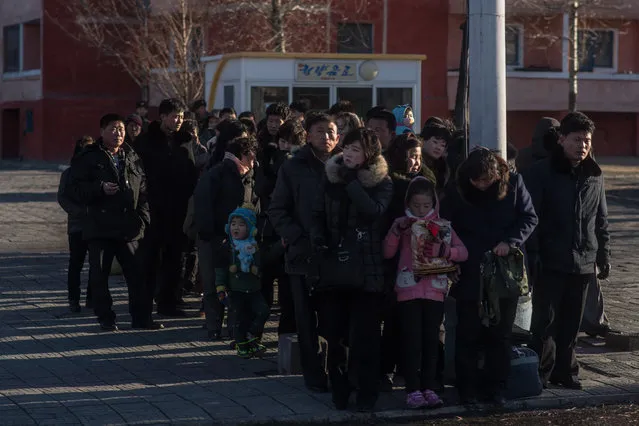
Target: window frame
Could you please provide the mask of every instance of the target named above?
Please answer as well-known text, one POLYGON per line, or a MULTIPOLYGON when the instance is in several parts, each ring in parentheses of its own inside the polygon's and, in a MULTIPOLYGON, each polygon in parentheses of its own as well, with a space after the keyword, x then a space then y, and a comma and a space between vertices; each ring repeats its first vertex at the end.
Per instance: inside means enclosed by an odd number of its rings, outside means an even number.
MULTIPOLYGON (((24 26, 32 21, 27 21, 16 24, 6 25, 2 27, 2 46, 3 50, 2 71, 1 75, 3 80, 11 80, 20 79, 26 77, 36 77, 41 76, 42 62, 42 42, 40 45, 40 68, 34 69, 24 70, 24 26), (5 51, 4 47, 5 39, 4 30, 9 27, 19 27, 19 46, 18 50, 19 56, 19 67, 18 71, 5 71, 5 56, 4 58, 5 51)), ((42 41, 42 20, 41 19, 37 19, 40 23, 40 40, 42 41)))
POLYGON ((23 42, 24 38, 23 33, 24 32, 22 23, 16 24, 3 26, 2 30, 3 44, 3 75, 16 75, 21 73, 23 68, 24 49, 23 42), (7 62, 6 61, 6 57, 7 51, 5 47, 6 39, 6 30, 14 27, 17 27, 18 31, 18 69, 14 71, 6 71, 7 62))
MULTIPOLYGON (((336 48, 336 53, 366 54, 374 54, 374 35, 375 37, 374 29, 374 22, 339 22, 337 25, 336 48), (361 51, 356 52, 351 49, 347 51, 341 51, 340 46, 343 46, 340 42, 340 30, 346 26, 366 26, 370 28, 370 50, 365 52, 361 51)), ((358 50, 363 50, 362 48, 358 50)))
POLYGON ((592 73, 613 74, 618 73, 619 42, 619 29, 617 28, 593 27, 595 28, 580 29, 582 30, 578 30, 583 33, 592 32, 611 32, 613 36, 612 41, 613 41, 612 52, 612 67, 601 67, 593 66, 593 70, 583 70, 579 69, 578 73, 592 73))
MULTIPOLYGON (((524 67, 524 39, 525 41, 524 32, 524 25, 520 23, 507 23, 505 26, 505 32, 507 33, 510 28, 516 28, 518 33, 517 42, 518 43, 517 50, 517 54, 518 64, 510 64, 506 63, 507 70, 513 71, 524 67)), ((506 42, 505 45, 506 48, 506 42)))

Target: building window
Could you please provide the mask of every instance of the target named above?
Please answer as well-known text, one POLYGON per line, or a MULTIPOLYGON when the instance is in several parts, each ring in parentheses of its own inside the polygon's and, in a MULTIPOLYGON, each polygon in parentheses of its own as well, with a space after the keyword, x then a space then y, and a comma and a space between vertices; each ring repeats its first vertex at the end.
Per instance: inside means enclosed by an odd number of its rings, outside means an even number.
POLYGON ((3 72, 10 73, 20 72, 21 68, 21 25, 13 25, 11 26, 4 27, 3 34, 4 65, 3 72))
POLYGON ((3 73, 10 74, 21 74, 25 72, 39 72, 41 63, 41 27, 40 20, 37 19, 21 24, 9 26, 3 28, 3 58, 4 60, 3 73))
POLYGON ((412 88, 377 88, 377 98, 376 105, 384 105, 387 109, 392 110, 395 106, 400 105, 411 104, 413 103, 412 88))
POLYGON ((283 102, 287 104, 289 103, 289 87, 287 86, 276 87, 252 86, 251 89, 250 110, 254 112, 257 121, 258 121, 265 117, 266 110, 270 104, 278 102, 283 102))
POLYGON ((363 53, 368 54, 373 53, 373 25, 364 23, 338 23, 337 48, 337 53, 363 53))
POLYGON ((506 65, 509 67, 523 67, 523 27, 520 25, 506 25, 506 65))
POLYGON ((599 69, 605 69, 610 70, 614 69, 614 60, 616 39, 614 30, 580 30, 578 33, 578 49, 579 67, 580 71, 590 72, 599 69))

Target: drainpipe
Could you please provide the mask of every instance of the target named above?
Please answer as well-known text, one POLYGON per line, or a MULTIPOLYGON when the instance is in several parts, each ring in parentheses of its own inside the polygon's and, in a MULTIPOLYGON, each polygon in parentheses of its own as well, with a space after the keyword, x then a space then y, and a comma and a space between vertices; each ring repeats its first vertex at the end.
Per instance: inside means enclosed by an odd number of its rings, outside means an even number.
POLYGON ((383 24, 382 53, 385 54, 387 53, 387 48, 388 26, 388 0, 383 0, 383 24))

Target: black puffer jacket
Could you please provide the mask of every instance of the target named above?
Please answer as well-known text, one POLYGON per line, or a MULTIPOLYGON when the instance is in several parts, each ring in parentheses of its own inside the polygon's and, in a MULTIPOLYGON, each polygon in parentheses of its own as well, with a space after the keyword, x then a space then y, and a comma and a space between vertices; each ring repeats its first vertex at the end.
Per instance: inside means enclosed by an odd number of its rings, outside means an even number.
POLYGON ((480 265, 485 253, 502 242, 515 246, 523 247, 538 222, 531 199, 521 176, 517 174, 511 174, 508 183, 508 191, 505 197, 499 201, 498 196, 499 181, 484 192, 476 189, 467 178, 458 182, 458 186, 449 186, 445 197, 441 202, 440 216, 451 221, 453 228, 468 250, 468 260, 462 263, 460 280, 451 288, 451 293, 455 298, 463 300, 477 300, 480 296, 480 265))
POLYGON ((600 266, 610 263, 610 238, 608 230, 607 207, 602 170, 590 155, 574 169, 564 155, 561 147, 557 145, 551 157, 535 164, 524 176, 540 220, 537 230, 526 247, 531 255, 538 255, 544 269, 577 274, 588 274, 593 272, 595 263, 600 266))
POLYGON ((235 209, 242 206, 251 206, 259 214, 260 208, 259 201, 254 192, 253 170, 241 176, 236 164, 231 159, 225 159, 205 172, 201 177, 195 189, 193 198, 194 206, 194 226, 201 240, 209 241, 215 238, 221 240, 226 237, 225 226, 228 222, 228 216, 235 209))
POLYGON ((196 141, 191 138, 184 138, 184 134, 179 132, 171 139, 161 130, 160 123, 156 121, 150 124, 147 133, 143 133, 136 139, 134 147, 142 159, 148 181, 148 190, 153 230, 159 236, 169 236, 181 231, 185 218, 189 200, 193 193, 198 177, 198 170, 195 163, 195 147, 196 141))
POLYGON ((72 197, 87 206, 87 218, 82 228, 84 239, 108 239, 128 241, 134 241, 140 239, 150 222, 149 206, 147 200, 146 179, 140 158, 126 143, 120 148, 124 153, 125 169, 122 177, 115 167, 111 157, 102 144, 102 140, 98 139, 95 144, 90 145, 74 158, 70 169, 71 177, 70 188, 72 197), (111 182, 119 184, 120 190, 113 195, 106 195, 102 189, 102 182, 111 182))
POLYGON ((385 215, 393 195, 393 185, 388 173, 388 167, 385 159, 381 155, 374 159, 370 165, 357 171, 357 179, 347 184, 339 177, 339 170, 344 167, 342 154, 337 154, 326 163, 326 176, 318 193, 318 198, 314 207, 311 234, 311 241, 324 240, 330 248, 336 246, 348 230, 354 230, 366 236, 360 246, 363 259, 365 275, 365 292, 383 292, 385 288, 382 242, 385 235, 384 225, 385 215), (346 217, 346 224, 340 223, 340 218, 346 217))
POLYGON ((62 208, 68 215, 68 219, 67 230, 68 234, 76 233, 82 231, 82 226, 86 219, 87 207, 74 198, 70 189, 71 177, 71 171, 68 167, 62 174, 60 180, 57 196, 57 201, 62 208))
POLYGON ((324 163, 315 156, 310 145, 306 145, 302 148, 289 160, 284 163, 279 170, 277 182, 271 198, 268 213, 269 219, 278 235, 285 239, 287 243, 285 259, 286 259, 286 273, 296 275, 306 275, 309 271, 309 260, 312 254, 309 235, 311 226, 311 219, 314 202, 324 174, 324 163))

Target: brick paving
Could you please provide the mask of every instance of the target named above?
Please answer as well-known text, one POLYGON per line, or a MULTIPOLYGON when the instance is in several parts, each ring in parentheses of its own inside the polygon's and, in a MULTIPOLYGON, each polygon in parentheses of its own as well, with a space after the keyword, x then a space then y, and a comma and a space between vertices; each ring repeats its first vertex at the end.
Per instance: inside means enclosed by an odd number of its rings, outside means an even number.
MULTIPOLYGON (((126 289, 121 277, 112 277, 111 286, 121 329, 118 333, 99 333, 93 314, 86 310, 79 314, 69 314, 66 305, 66 253, 65 216, 55 201, 59 172, 43 167, 29 168, 0 163, 0 424, 154 424, 163 423, 208 424, 253 422, 270 423, 277 421, 299 422, 367 420, 370 415, 334 411, 328 394, 313 394, 305 389, 300 376, 277 375, 275 315, 267 325, 266 343, 270 350, 263 359, 243 360, 236 358, 226 342, 208 341, 197 313, 197 299, 190 299, 192 318, 164 320, 167 329, 157 331, 134 331, 129 329, 130 318, 126 311, 126 289)), ((603 286, 612 327, 639 334, 639 295, 635 276, 639 263, 634 253, 639 229, 639 189, 634 188, 638 173, 624 171, 619 177, 609 176, 611 226, 613 233, 613 271, 610 281, 603 286)), ((537 408, 639 400, 639 352, 613 352, 590 339, 580 346, 585 390, 580 392, 557 389, 548 389, 540 397, 510 402, 509 409, 537 408)), ((381 419, 413 418, 416 413, 403 410, 403 392, 397 387, 394 393, 383 394, 374 417, 381 419)), ((461 414, 465 410, 452 404, 440 410, 423 412, 419 415, 461 414)))

